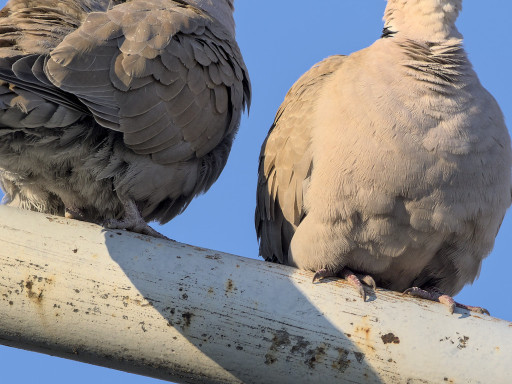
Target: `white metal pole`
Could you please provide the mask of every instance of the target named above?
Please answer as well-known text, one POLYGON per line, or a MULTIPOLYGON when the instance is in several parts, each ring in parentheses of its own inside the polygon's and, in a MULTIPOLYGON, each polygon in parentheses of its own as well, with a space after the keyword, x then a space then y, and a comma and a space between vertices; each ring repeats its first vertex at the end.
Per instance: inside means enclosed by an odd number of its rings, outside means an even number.
POLYGON ((453 316, 441 305, 383 290, 369 294, 369 302, 363 302, 355 290, 341 281, 330 280, 312 284, 312 274, 283 266, 120 231, 105 230, 96 225, 1 206, 0 214, 0 343, 8 345, 181 383, 503 383, 507 383, 512 362, 512 323, 459 310, 453 316))

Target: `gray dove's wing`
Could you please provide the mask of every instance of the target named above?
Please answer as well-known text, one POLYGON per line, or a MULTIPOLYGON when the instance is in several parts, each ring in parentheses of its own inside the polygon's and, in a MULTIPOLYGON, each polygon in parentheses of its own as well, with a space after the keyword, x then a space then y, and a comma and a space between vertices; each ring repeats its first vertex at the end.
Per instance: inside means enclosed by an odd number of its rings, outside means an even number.
POLYGON ((44 73, 44 67, 45 58, 41 55, 27 55, 29 56, 0 57, 0 104, 0 125, 11 128, 36 128, 41 127, 48 128, 67 127, 85 115, 90 115, 88 109, 73 95, 59 89, 49 82, 44 73))
POLYGON ((289 244, 297 227, 306 214, 304 207, 304 197, 313 165, 312 155, 310 146, 313 111, 315 107, 315 102, 325 80, 344 63, 345 56, 332 56, 315 65, 299 79, 289 91, 278 111, 275 120, 261 149, 259 165, 259 174, 257 190, 257 203, 255 215, 255 223, 257 235, 260 240, 260 253, 266 260, 271 261, 286 263, 289 244))
POLYGON ((128 2, 116 6, 106 12, 89 14, 80 27, 64 39, 52 52, 44 70, 51 82, 61 89, 74 95, 90 110, 97 122, 103 126, 124 133, 124 143, 137 154, 148 154, 158 164, 168 164, 206 155, 227 136, 235 133, 239 123, 241 110, 249 103, 250 87, 247 72, 238 47, 226 30, 216 21, 199 9, 179 1, 150 0, 142 2, 128 2))
MULTIPOLYGON (((92 0, 11 0, 0 14, 0 181, 7 195, 22 201, 18 206, 53 213, 72 212, 72 216, 100 222, 118 218, 126 219, 126 211, 139 211, 144 220, 158 220, 163 224, 183 211, 196 195, 206 191, 219 176, 225 164, 244 109, 250 102, 250 83, 247 71, 230 25, 214 18, 207 12, 183 1, 161 0, 134 1, 92 0), (70 174, 81 182, 73 182, 70 174)), ((142 219, 135 214, 121 224, 134 229, 142 219)))
POLYGON ((90 114, 83 104, 74 96, 56 87, 49 81, 44 73, 45 56, 81 23, 86 11, 107 9, 108 1, 97 1, 89 7, 85 2, 62 2, 54 0, 37 1, 29 0, 11 0, 2 11, 0 19, 0 86, 0 126, 12 128, 33 128, 40 127, 51 128, 68 126, 77 120, 84 114, 90 114))

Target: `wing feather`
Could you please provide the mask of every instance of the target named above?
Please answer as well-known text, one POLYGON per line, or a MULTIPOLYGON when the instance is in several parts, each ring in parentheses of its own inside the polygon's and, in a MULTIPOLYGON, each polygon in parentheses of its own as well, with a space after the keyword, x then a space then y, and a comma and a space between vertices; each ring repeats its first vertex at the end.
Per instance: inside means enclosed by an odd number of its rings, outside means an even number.
POLYGON ((316 65, 299 79, 290 90, 286 96, 276 115, 274 122, 262 147, 260 155, 255 218, 255 224, 258 237, 260 241, 260 253, 266 260, 285 263, 287 259, 288 249, 295 230, 307 213, 304 203, 308 182, 314 162, 310 148, 311 127, 315 109, 315 101, 326 79, 343 64, 344 56, 332 56, 316 65))
POLYGON ((143 7, 139 2, 122 3, 105 12, 89 14, 81 27, 68 36, 55 48, 47 62, 45 72, 51 82, 64 91, 72 93, 89 108, 98 123, 124 133, 125 144, 137 153, 151 155, 154 161, 164 164, 204 155, 213 149, 239 125, 240 113, 249 104, 250 87, 247 72, 236 42, 220 24, 198 8, 178 2, 159 0, 148 0, 143 7))

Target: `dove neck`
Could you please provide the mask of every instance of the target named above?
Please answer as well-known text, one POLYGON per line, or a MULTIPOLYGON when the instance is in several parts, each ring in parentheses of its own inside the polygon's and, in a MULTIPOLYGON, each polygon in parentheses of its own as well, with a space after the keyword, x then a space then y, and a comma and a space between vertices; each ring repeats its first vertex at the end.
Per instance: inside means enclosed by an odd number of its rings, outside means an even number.
POLYGON ((418 41, 439 42, 462 37, 458 31, 455 25, 458 15, 462 8, 462 0, 388 0, 384 17, 385 29, 394 35, 404 38, 418 41))
POLYGON ((233 16, 234 8, 234 0, 188 0, 191 4, 195 5, 205 11, 211 16, 218 20, 231 34, 233 36, 235 36, 235 24, 233 16))

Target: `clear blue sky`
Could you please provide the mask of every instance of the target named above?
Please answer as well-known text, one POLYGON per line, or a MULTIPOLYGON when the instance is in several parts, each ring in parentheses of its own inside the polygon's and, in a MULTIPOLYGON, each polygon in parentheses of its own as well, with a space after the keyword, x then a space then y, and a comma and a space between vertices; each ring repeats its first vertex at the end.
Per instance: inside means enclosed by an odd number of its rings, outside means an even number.
MULTIPOLYGON (((253 100, 250 117, 244 117, 227 166, 220 178, 207 194, 196 199, 182 216, 158 229, 167 236, 182 242, 254 258, 259 256, 253 222, 258 153, 276 112, 288 89, 298 77, 318 61, 332 54, 348 54, 369 45, 380 36, 385 0, 236 0, 237 37, 249 69, 253 87, 253 100)), ((472 62, 484 86, 497 98, 512 131, 512 108, 510 64, 512 60, 510 45, 510 15, 512 11, 512 2, 500 0, 466 1, 458 25, 465 38, 465 46, 472 62)), ((126 384, 159 382, 152 379, 0 346, 1 383, 23 382, 52 383, 91 383, 122 382, 126 384)), ((466 287, 457 297, 460 302, 486 307, 493 316, 512 321, 512 300, 509 291, 509 282, 512 269, 512 212, 509 211, 496 242, 494 251, 484 262, 480 278, 471 286, 466 287)), ((2 8, 6 1, 0 0, 2 8)))

